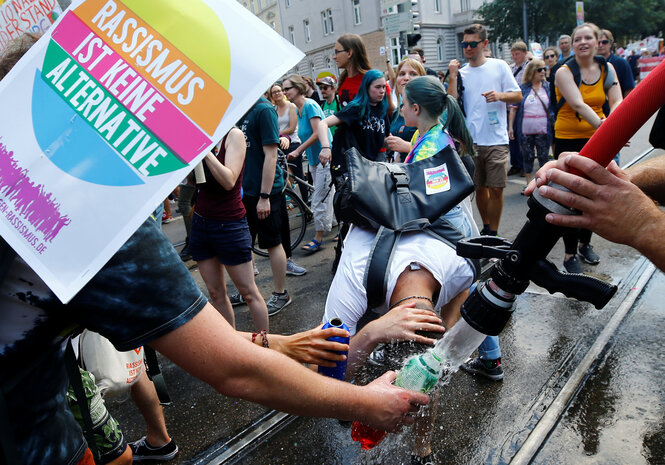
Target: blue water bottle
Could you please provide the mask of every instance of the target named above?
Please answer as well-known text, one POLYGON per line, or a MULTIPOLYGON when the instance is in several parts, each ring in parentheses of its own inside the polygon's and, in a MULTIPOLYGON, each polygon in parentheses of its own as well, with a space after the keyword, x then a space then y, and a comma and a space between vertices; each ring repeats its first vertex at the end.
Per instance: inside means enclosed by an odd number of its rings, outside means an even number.
MULTIPOLYGON (((336 367, 327 367, 319 366, 318 371, 320 374, 338 379, 344 381, 347 365, 347 360, 336 362, 336 367)), ((344 324, 340 318, 333 318, 322 327, 322 329, 326 329, 332 327, 340 328, 349 331, 349 328, 344 324)), ((328 338, 328 340, 345 344, 349 344, 349 337, 340 337, 335 336, 328 338)), ((334 353, 348 355, 348 351, 336 351, 334 353)))

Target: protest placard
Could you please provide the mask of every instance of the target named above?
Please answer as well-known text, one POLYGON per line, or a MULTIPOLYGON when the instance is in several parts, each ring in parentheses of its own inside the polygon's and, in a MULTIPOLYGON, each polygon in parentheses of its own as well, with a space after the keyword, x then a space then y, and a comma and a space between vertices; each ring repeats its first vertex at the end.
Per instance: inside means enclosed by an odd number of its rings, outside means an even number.
POLYGON ((258 99, 268 86, 301 59, 303 54, 234 0, 75 0, 42 38, 0 83, 0 234, 37 273, 63 302, 70 300, 205 155, 258 99))
POLYGON ((56 0, 8 0, 6 1, 0 1, 0 53, 13 41, 19 38, 22 34, 27 32, 38 33, 44 33, 63 12, 56 0))

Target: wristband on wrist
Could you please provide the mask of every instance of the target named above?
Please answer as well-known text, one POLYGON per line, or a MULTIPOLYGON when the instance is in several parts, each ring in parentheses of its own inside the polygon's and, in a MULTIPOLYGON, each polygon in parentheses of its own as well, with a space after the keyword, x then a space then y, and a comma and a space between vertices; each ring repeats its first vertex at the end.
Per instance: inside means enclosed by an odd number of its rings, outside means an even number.
POLYGON ((330 149, 330 146, 323 146, 322 145, 321 150, 326 149, 330 149))

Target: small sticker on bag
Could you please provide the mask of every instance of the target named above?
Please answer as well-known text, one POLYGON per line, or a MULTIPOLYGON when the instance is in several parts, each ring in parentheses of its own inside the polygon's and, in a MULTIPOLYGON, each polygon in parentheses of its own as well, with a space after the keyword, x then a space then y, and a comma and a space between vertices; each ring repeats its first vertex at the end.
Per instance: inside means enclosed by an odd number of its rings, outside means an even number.
POLYGON ((447 191, 451 189, 450 180, 446 164, 444 164, 437 167, 429 168, 424 169, 424 175, 426 186, 426 194, 430 195, 447 191))

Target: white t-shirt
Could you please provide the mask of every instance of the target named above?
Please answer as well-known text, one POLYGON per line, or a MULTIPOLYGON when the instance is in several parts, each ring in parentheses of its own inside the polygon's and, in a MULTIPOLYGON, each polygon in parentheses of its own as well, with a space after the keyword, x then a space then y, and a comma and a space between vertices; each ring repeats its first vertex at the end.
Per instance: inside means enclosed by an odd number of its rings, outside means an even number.
MULTIPOLYGON (((402 233, 395 248, 387 283, 387 293, 385 301, 378 311, 387 310, 394 289, 399 276, 411 263, 415 263, 431 272, 434 277, 442 286, 435 308, 439 309, 457 295, 471 285, 474 271, 465 259, 456 255, 455 250, 443 242, 423 232, 402 233)), ((323 322, 338 316, 349 328, 351 335, 355 335, 357 323, 367 310, 367 297, 363 282, 368 257, 377 232, 352 226, 345 240, 343 252, 327 298, 323 322)))
POLYGON ((498 102, 487 103, 483 94, 492 90, 499 92, 505 92, 520 91, 520 87, 513 76, 509 66, 505 61, 489 57, 483 65, 476 67, 472 67, 468 64, 460 69, 464 87, 464 104, 466 115, 466 123, 476 145, 483 146, 505 145, 509 143, 507 128, 507 108, 505 102, 498 102))

